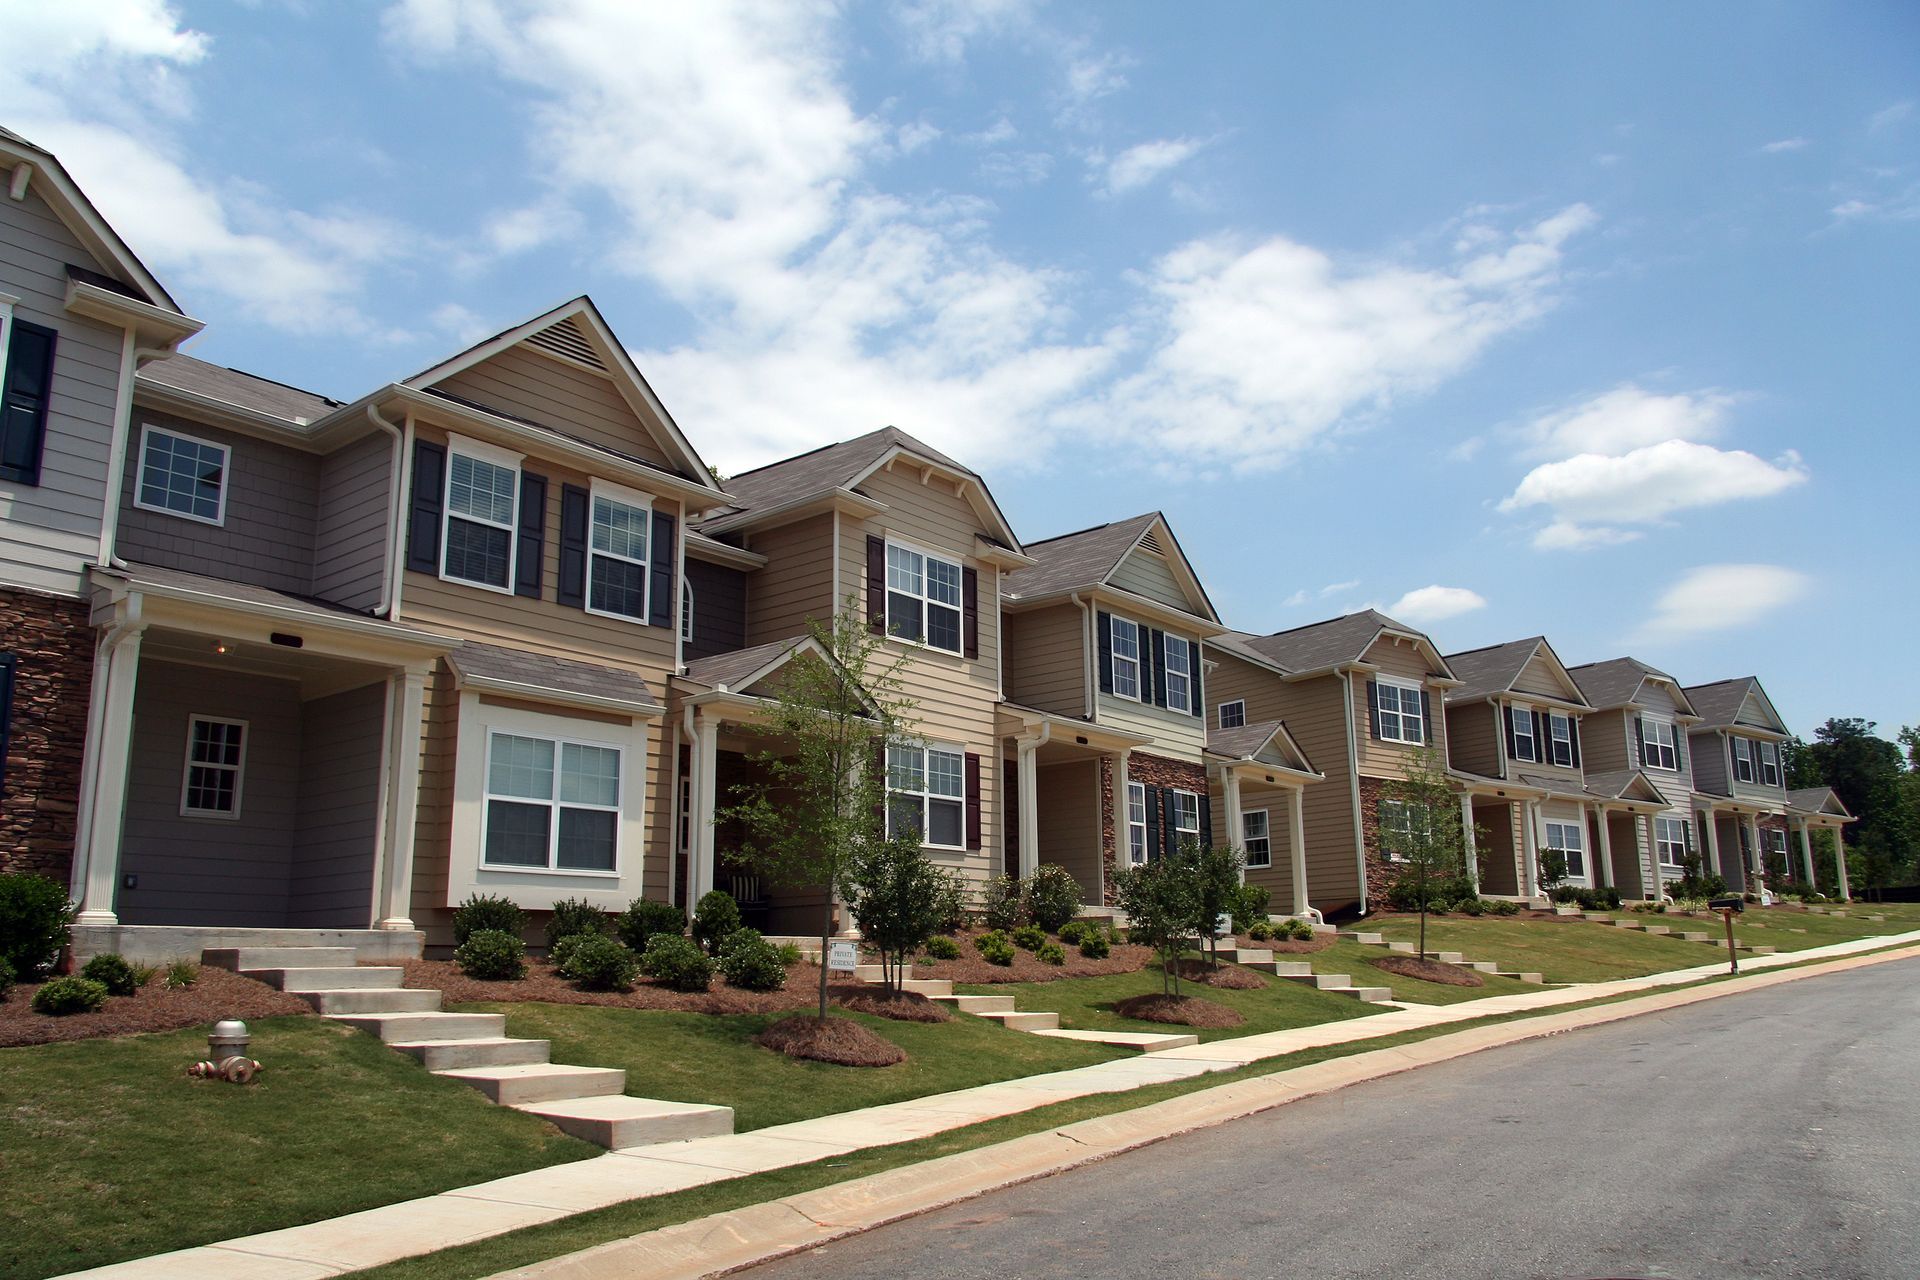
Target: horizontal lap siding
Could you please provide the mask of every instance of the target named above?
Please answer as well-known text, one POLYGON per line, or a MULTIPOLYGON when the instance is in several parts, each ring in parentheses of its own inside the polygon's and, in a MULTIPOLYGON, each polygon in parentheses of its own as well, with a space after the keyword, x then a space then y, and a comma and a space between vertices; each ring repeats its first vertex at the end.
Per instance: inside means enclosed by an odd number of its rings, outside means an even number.
POLYGON ((1085 633, 1085 611, 1068 603, 1029 612, 1005 614, 1007 696, 1010 701, 1064 716, 1081 717, 1087 712, 1085 633))
POLYGON ((1725 737, 1717 730, 1688 734, 1688 752, 1694 785, 1700 791, 1718 794, 1728 794, 1729 769, 1728 748, 1725 737))
POLYGON ((417 926, 427 930, 429 946, 451 946, 451 928, 445 919, 457 747, 458 699, 451 672, 442 664, 428 679, 423 701, 420 781, 418 786, 411 916, 417 926))
POLYGON ((1194 604, 1182 589, 1166 558, 1137 548, 1125 557, 1110 576, 1109 583, 1115 587, 1147 598, 1181 611, 1193 611, 1194 604))
POLYGON ((742 571, 689 557, 685 563, 686 578, 693 595, 693 622, 691 634, 684 647, 684 655, 689 661, 747 647, 747 577, 742 571))
MULTIPOLYGON (((1242 813, 1263 809, 1267 812, 1272 864, 1266 868, 1248 867, 1245 878, 1248 883, 1267 888, 1271 895, 1269 911, 1285 914, 1292 908, 1291 799, 1287 789, 1256 783, 1243 783, 1241 789, 1242 813)), ((1225 804, 1216 784, 1213 809, 1217 840, 1226 841, 1225 804)))
POLYGON ((374 853, 378 823, 378 794, 386 704, 384 681, 309 702, 303 706, 302 777, 288 897, 287 924, 292 927, 366 928, 373 919, 374 853))
POLYGON ((1493 704, 1482 701, 1449 708, 1446 712, 1449 761, 1454 767, 1488 776, 1499 776, 1501 761, 1498 715, 1493 704))
POLYGON ((1097 722, 1103 726, 1149 737, 1151 744, 1141 749, 1151 753, 1190 762, 1199 762, 1205 742, 1206 726, 1200 718, 1185 713, 1136 702, 1103 693, 1097 695, 1097 722))
POLYGON ((1059 865, 1074 875, 1086 902, 1099 902, 1102 852, 1098 762, 1087 760, 1040 767, 1037 771, 1038 862, 1059 865))
MULTIPOLYGON (((1359 765, 1361 775, 1395 779, 1404 777, 1410 765, 1414 748, 1404 744, 1376 740, 1372 736, 1365 676, 1356 673, 1353 679, 1353 709, 1359 765)), ((1374 643, 1364 659, 1387 675, 1425 682, 1433 674, 1426 660, 1413 645, 1383 637, 1374 643)), ((1435 740, 1432 744, 1446 760, 1447 727, 1441 704, 1444 691, 1425 686, 1426 696, 1432 708, 1432 721, 1435 740)))
MULTIPOLYGON (((1694 786, 1694 742, 1683 725, 1675 725, 1676 740, 1683 758, 1677 771, 1642 766, 1643 771, 1673 808, 1668 816, 1688 818, 1694 786)), ((1679 709, 1671 686, 1648 680, 1642 685, 1637 697, 1651 714, 1672 715, 1679 709)), ((1630 760, 1637 747, 1631 713, 1623 716, 1622 728, 1630 760)))
POLYGON ((1564 701, 1571 700, 1573 692, 1558 677, 1544 651, 1535 654, 1522 669, 1513 686, 1516 692, 1557 699, 1564 701))
MULTIPOLYGON (((748 548, 767 557, 767 563, 755 571, 747 586, 747 639, 751 646, 807 634, 810 620, 830 621, 839 605, 834 590, 834 517, 829 513, 749 536, 748 548)), ((842 576, 840 595, 854 589, 864 593, 864 558, 857 578, 842 576)))
MULTIPOLYGON (((1590 714, 1582 718, 1580 727, 1583 768, 1588 772, 1604 772, 1640 766, 1634 757, 1633 714, 1619 709, 1590 714)), ((1659 771, 1648 769, 1649 777, 1659 771)))
POLYGON ((8 525, 8 536, 0 539, 0 582, 72 595, 80 592, 82 566, 98 558, 101 524, 108 490, 107 463, 113 433, 123 331, 66 313, 67 263, 103 269, 32 187, 23 201, 0 200, 0 289, 22 299, 13 308, 16 319, 54 329, 58 334, 40 481, 38 486, 0 482, 0 520, 8 525))
POLYGON ((518 345, 435 384, 448 393, 555 429, 569 435, 663 466, 673 466, 652 432, 615 388, 612 380, 518 345))
POLYGON ((389 544, 387 512, 392 476, 394 442, 383 433, 375 433, 324 458, 320 464, 314 544, 313 595, 350 607, 370 611, 380 604, 389 544))

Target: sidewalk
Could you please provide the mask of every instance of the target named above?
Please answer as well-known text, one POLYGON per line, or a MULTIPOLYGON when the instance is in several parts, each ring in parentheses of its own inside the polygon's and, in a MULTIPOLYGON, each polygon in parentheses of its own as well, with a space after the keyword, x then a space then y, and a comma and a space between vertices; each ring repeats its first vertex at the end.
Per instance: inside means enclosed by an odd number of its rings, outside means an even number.
MULTIPOLYGON (((251 1280, 315 1280, 427 1253, 619 1203, 911 1140, 1090 1094, 1117 1092, 1229 1070, 1311 1048, 1370 1040, 1425 1027, 1543 1009, 1683 984, 1725 973, 1722 962, 1631 979, 1578 985, 1441 1006, 1403 1006, 1379 1015, 1201 1044, 732 1135, 614 1152, 333 1219, 145 1258, 73 1274, 118 1280, 198 1280, 208 1274, 244 1274, 251 1280)), ((1743 974, 1920 942, 1920 930, 1741 960, 1743 974)))

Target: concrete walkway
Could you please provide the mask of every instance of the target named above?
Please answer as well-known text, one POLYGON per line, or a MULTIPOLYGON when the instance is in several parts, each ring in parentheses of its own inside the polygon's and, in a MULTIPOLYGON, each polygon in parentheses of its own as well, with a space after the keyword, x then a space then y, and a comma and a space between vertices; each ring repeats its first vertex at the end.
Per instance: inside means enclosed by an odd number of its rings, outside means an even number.
MULTIPOLYGON (((245 1275, 251 1280, 315 1280, 432 1252, 618 1203, 898 1143, 1092 1094, 1118 1092, 1235 1069, 1311 1048, 1370 1040, 1426 1027, 1544 1009, 1693 982, 1726 973, 1724 962, 1631 979, 1578 985, 1439 1006, 1404 1006, 1374 1016, 1221 1040, 727 1136, 628 1149, 332 1219, 72 1274, 121 1280, 200 1280, 207 1275, 245 1275)), ((1781 955, 1741 959, 1743 974, 1920 942, 1920 930, 1835 944, 1781 955)))

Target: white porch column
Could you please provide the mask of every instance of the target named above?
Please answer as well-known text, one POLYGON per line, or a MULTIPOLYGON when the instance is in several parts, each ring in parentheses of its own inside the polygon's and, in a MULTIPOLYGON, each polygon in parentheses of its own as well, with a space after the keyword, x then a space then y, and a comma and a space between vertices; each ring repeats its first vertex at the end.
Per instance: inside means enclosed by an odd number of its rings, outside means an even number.
POLYGON ((716 799, 717 739, 718 722, 695 709, 691 758, 693 807, 688 875, 688 910, 715 886, 715 840, 714 819, 716 799))
POLYGON ((1717 820, 1713 811, 1698 811, 1698 825, 1702 833, 1704 849, 1707 861, 1706 869, 1724 877, 1725 872, 1720 860, 1717 837, 1717 820))
POLYGON ((1654 815, 1636 814, 1634 818, 1636 840, 1638 849, 1638 865, 1642 880, 1642 898, 1656 903, 1661 900, 1663 887, 1659 873, 1659 862, 1654 815))
POLYGON ((81 798, 72 889, 79 906, 77 925, 111 926, 118 923, 114 908, 119 877, 126 794, 133 727, 133 712, 143 633, 138 627, 104 638, 100 647, 108 653, 96 657, 94 696, 102 698, 96 732, 84 746, 83 777, 92 781, 91 791, 81 798))
POLYGON ((1840 897, 1845 901, 1851 898, 1848 878, 1846 858, 1843 838, 1844 828, 1837 824, 1832 829, 1834 834, 1837 882, 1840 897))
POLYGON ((1749 814, 1746 819, 1747 843, 1747 861, 1742 868, 1748 882, 1746 888, 1753 891, 1756 884, 1764 884, 1765 859, 1756 815, 1749 814))
MULTIPOLYGON (((1244 852, 1244 827, 1240 779, 1234 768, 1223 766, 1221 771, 1223 795, 1226 809, 1226 842, 1232 848, 1244 852)), ((1244 885, 1246 876, 1244 862, 1240 872, 1240 880, 1244 885)))
POLYGON ((410 917, 418 790, 421 760, 425 670, 409 669, 388 678, 387 768, 383 780, 382 880, 375 928, 410 932, 415 926, 410 917))
POLYGON ((1797 825, 1802 865, 1805 883, 1810 886, 1816 883, 1815 867, 1810 843, 1809 824, 1802 818, 1797 825))
POLYGON ((1304 787, 1296 786, 1289 789, 1289 846, 1292 887, 1292 900, 1289 913, 1296 916, 1305 916, 1310 908, 1307 879, 1303 807, 1304 787))
POLYGON ((1522 875, 1520 887, 1524 896, 1530 899, 1538 896, 1539 810, 1535 801, 1528 800, 1521 803, 1522 832, 1522 875))
MULTIPOLYGON (((1030 877, 1038 867, 1037 743, 1023 740, 1017 743, 1017 781, 1019 801, 1020 846, 1019 851, 1019 875, 1022 880, 1030 877)), ((1123 784, 1116 782, 1117 789, 1123 784)))
POLYGON ((1477 849, 1471 795, 1463 792, 1461 799, 1463 842, 1467 874, 1476 896, 1480 891, 1480 884, 1477 859, 1477 849))
POLYGON ((1604 807, 1596 807, 1598 839, 1595 886, 1603 888, 1612 886, 1612 870, 1609 814, 1604 807))

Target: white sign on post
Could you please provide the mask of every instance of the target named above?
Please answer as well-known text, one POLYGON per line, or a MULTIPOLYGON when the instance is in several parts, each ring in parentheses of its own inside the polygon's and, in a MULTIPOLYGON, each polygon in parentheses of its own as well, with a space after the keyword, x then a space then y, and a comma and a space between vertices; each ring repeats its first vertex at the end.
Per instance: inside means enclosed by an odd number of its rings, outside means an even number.
POLYGON ((1214 925, 1214 934, 1216 938, 1233 936, 1234 932, 1232 918, 1230 913, 1222 913, 1216 917, 1214 925))
POLYGON ((827 967, 831 971, 852 972, 856 970, 858 961, 858 945, 852 941, 830 941, 829 946, 827 967))

